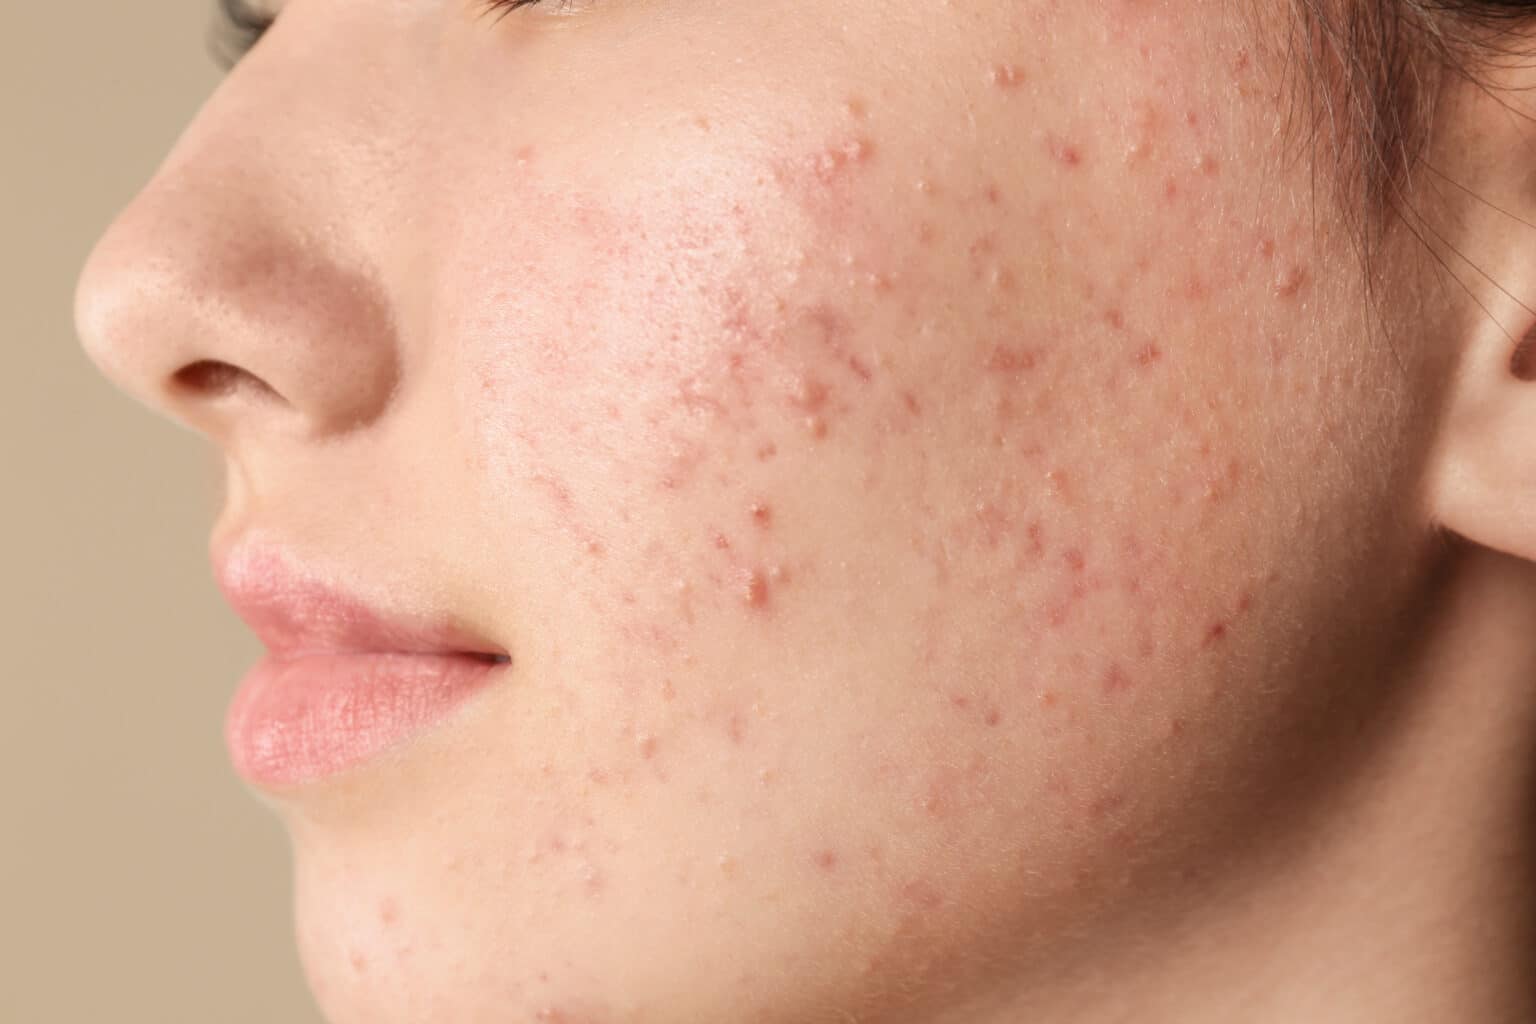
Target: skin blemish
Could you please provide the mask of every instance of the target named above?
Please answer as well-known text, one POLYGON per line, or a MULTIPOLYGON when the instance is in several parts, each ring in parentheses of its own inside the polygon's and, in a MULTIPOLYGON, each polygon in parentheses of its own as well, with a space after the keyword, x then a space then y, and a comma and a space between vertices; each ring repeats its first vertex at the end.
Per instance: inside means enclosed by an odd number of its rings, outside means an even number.
POLYGON ((865 364, 861 358, 856 355, 850 355, 847 360, 848 367, 861 379, 865 381, 872 379, 873 374, 871 369, 865 364))
POLYGON ((1200 158, 1197 164, 1197 168, 1205 177, 1214 177, 1218 175, 1220 167, 1219 162, 1212 154, 1203 154, 1200 158))
POLYGON ((830 873, 837 868, 839 860, 836 851, 829 849, 821 849, 814 852, 812 859, 816 867, 824 873, 830 873))
POLYGON ((1064 470, 1057 468, 1047 472, 1046 477, 1047 487, 1052 496, 1065 502, 1071 500, 1071 485, 1069 476, 1064 470))
POLYGON ((791 393, 791 401, 805 412, 816 413, 825 408, 831 390, 827 385, 812 375, 804 374, 797 379, 791 393))
POLYGON ((1000 63, 992 66, 988 73, 988 79, 993 86, 1005 91, 1011 91, 1017 89, 1025 80, 1024 72, 1017 65, 1009 63, 1000 63))
POLYGON ((758 569, 742 570, 738 578, 738 593, 742 601, 750 608, 760 610, 766 609, 770 600, 769 583, 765 573, 758 569))
POLYGON ((379 918, 381 925, 387 928, 393 926, 398 920, 398 907, 394 900, 385 898, 379 905, 379 918))
POLYGON ((868 112, 866 103, 861 97, 853 96, 846 100, 844 106, 845 112, 853 119, 857 121, 864 121, 868 112))
POLYGON ((1119 308, 1110 308, 1104 315, 1105 322, 1111 327, 1116 330, 1123 330, 1125 325, 1125 321, 1123 313, 1119 308))
POLYGON ((810 416, 805 419, 804 423, 807 431, 813 439, 820 440, 825 439, 828 433, 828 428, 826 420, 820 416, 810 416))
POLYGON ((1099 820, 1111 814, 1122 806, 1125 798, 1117 793, 1096 798, 1089 803, 1086 809, 1087 815, 1090 819, 1099 820))
POLYGON ((1059 703, 1059 695, 1054 691, 1048 690, 1043 692, 1038 696, 1038 701, 1041 706, 1046 709, 1054 709, 1059 703))
POLYGON ((723 550, 729 550, 731 546, 728 538, 722 533, 717 532, 714 536, 713 540, 713 544, 716 549, 723 550))
POLYGON ((757 502, 749 507, 749 515, 754 525, 760 528, 767 528, 772 524, 773 514, 771 507, 763 502, 757 502))
POLYGON ((1066 551, 1063 557, 1063 560, 1067 566, 1075 572, 1083 572, 1086 562, 1084 554, 1080 549, 1073 548, 1066 551))
POLYGON ((962 694, 952 694, 949 699, 951 706, 957 709, 962 710, 968 709, 970 705, 970 700, 969 696, 962 694))
POLYGON ((1288 266, 1277 274, 1274 283, 1274 292, 1276 296, 1285 299, 1293 298, 1300 292, 1307 280, 1307 273, 1303 267, 1295 264, 1288 266))
POLYGON ((1107 695, 1123 691, 1130 688, 1131 684, 1130 677, 1119 664, 1113 664, 1106 670, 1102 683, 1103 690, 1107 695))
POLYGON ((1149 367, 1161 360, 1162 352, 1156 344, 1148 343, 1137 352, 1136 359, 1138 365, 1144 368, 1149 367))
POLYGON ((814 155, 810 161, 810 170, 815 179, 824 184, 831 184, 840 180, 854 168, 870 161, 874 153, 873 143, 866 138, 858 137, 830 147, 814 155))
POLYGON ((639 737, 637 743, 637 750, 642 760, 651 760, 655 757, 658 746, 658 739, 653 735, 646 734, 639 737))
POLYGON ((1180 191, 1177 181, 1174 178, 1170 177, 1165 180, 1163 194, 1165 201, 1172 202, 1178 198, 1180 191))
POLYGON ((1024 346, 1000 344, 994 347, 987 360, 987 369, 998 374, 1016 376, 1034 369, 1038 362, 1038 355, 1035 350, 1024 346))
POLYGON ((1080 147, 1075 144, 1053 137, 1047 140, 1047 149, 1052 159, 1059 164, 1070 169, 1075 169, 1081 166, 1083 157, 1080 147))
POLYGON ((353 951, 350 955, 349 960, 354 973, 361 975, 368 973, 368 960, 363 954, 357 951, 353 951))
POLYGON ((1224 640, 1228 632, 1228 624, 1224 621, 1220 621, 1208 626, 1202 645, 1205 648, 1211 648, 1224 640))
POLYGON ((915 394, 910 391, 903 391, 901 396, 905 410, 914 417, 920 417, 922 414, 921 404, 915 394))
POLYGON ((775 458, 777 454, 777 446, 772 442, 766 442, 759 446, 756 453, 757 460, 761 462, 768 462, 775 458))
POLYGON ((1002 713, 997 707, 991 707, 985 712, 984 719, 985 724, 989 727, 997 727, 1002 722, 1002 713))

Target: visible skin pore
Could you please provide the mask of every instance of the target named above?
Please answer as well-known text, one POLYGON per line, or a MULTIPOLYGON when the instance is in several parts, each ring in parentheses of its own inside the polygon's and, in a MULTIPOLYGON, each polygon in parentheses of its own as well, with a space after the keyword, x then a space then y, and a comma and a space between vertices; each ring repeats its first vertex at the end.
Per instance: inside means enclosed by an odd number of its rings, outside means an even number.
MULTIPOLYGON (((507 680, 387 758, 271 797, 294 836, 298 943, 320 1005, 334 1023, 457 1022, 1214 1022, 1529 1021, 1529 781, 1536 711, 1531 552, 1478 531, 1514 498, 1456 461, 1505 423, 1462 413, 1469 358, 1508 336, 1487 326, 1488 282, 1458 292, 1409 244, 1386 247, 1374 297, 1293 133, 1283 25, 1224 4, 1121 0, 1093 4, 599 0, 476 19, 468 4, 293 0, 104 239, 82 277, 78 308, 86 348, 127 390, 208 432, 229 453, 230 497, 213 545, 263 537, 384 607, 448 614, 512 652, 507 680)), ((1492 102, 1465 101, 1468 142, 1441 152, 1442 166, 1505 196, 1492 102)), ((1485 208, 1442 201, 1452 236, 1522 282, 1516 237, 1485 208)))

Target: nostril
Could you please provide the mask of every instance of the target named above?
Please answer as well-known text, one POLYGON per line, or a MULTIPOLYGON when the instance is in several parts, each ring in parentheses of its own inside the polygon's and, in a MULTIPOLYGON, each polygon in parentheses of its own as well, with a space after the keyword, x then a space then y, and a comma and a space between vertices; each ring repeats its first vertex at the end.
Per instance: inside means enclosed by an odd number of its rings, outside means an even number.
POLYGON ((244 392, 251 392, 257 397, 282 401, 282 396, 262 379, 237 366, 217 360, 199 360, 176 371, 172 378, 173 385, 179 392, 195 397, 212 399, 228 397, 244 392))

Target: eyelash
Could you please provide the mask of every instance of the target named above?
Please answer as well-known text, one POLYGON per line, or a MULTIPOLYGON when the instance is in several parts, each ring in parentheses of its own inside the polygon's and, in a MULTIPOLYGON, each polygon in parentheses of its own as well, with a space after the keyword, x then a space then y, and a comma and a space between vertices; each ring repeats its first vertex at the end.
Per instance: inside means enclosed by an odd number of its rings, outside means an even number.
MULTIPOLYGON (((276 15, 263 14, 252 9, 247 0, 217 0, 217 12, 222 32, 217 57, 227 70, 251 50, 276 21, 276 15)), ((495 14, 497 20, 515 10, 534 6, 544 0, 477 0, 483 14, 495 14)))

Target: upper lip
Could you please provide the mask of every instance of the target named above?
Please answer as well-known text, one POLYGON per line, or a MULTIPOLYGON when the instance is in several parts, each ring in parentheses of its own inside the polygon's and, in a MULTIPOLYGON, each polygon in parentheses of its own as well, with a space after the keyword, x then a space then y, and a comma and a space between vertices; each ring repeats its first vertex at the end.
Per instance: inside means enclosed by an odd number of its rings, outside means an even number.
POLYGON ((238 543, 212 552, 215 580, 231 606, 275 658, 290 658, 321 654, 469 654, 497 661, 508 660, 506 650, 442 617, 430 617, 403 609, 391 614, 302 568, 276 547, 238 543))

